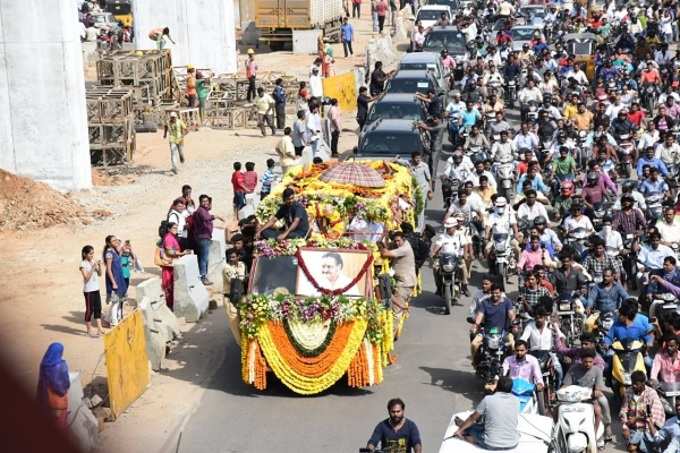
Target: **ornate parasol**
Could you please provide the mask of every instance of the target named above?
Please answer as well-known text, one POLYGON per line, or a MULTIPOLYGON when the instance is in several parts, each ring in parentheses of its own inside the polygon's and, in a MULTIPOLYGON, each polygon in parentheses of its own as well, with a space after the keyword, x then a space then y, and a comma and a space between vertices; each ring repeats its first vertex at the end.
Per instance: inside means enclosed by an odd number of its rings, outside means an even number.
POLYGON ((362 187, 375 188, 381 188, 385 186, 385 182, 383 178, 377 171, 370 167, 357 162, 342 162, 327 170, 319 178, 325 182, 344 184, 351 184, 362 187))

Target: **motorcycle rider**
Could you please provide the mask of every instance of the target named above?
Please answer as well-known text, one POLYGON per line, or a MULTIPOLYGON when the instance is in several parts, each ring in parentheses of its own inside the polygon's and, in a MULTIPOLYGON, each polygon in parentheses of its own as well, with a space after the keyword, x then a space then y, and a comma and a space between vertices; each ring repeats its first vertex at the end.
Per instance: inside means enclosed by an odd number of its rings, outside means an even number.
POLYGON ((678 168, 678 164, 680 163, 680 146, 675 141, 674 133, 667 132, 664 137, 663 142, 656 146, 656 153, 664 164, 670 173, 674 175, 678 168))
POLYGON ((527 354, 528 350, 528 343, 522 339, 515 341, 514 348, 515 354, 505 358, 502 365, 503 371, 503 375, 513 378, 519 378, 524 379, 535 385, 537 394, 539 397, 539 412, 545 415, 544 401, 543 403, 542 392, 545 386, 539 362, 534 356, 527 354))
POLYGON ((505 120, 503 111, 496 111, 494 121, 487 122, 486 129, 487 127, 486 133, 491 136, 500 135, 504 131, 509 133, 511 128, 509 123, 505 120))
POLYGON ((542 192, 544 194, 550 194, 550 189, 543 181, 542 177, 539 173, 539 166, 537 161, 534 160, 529 163, 527 173, 522 175, 518 180, 516 187, 516 194, 522 194, 525 186, 525 182, 528 182, 530 186, 533 190, 542 192))
POLYGON ((480 132, 479 126, 473 125, 467 138, 465 143, 465 147, 468 151, 474 148, 480 148, 483 150, 488 150, 490 147, 489 143, 485 135, 480 132))
MULTIPOLYGON (((591 287, 585 303, 585 307, 588 313, 596 312, 605 313, 611 313, 617 310, 622 303, 630 297, 622 286, 616 281, 614 272, 610 269, 605 269, 603 275, 603 281, 591 287)), ((596 319, 590 318, 586 320, 586 324, 590 323, 594 325, 596 319)))
POLYGON ((624 106, 618 113, 616 117, 612 122, 610 126, 610 130, 616 141, 620 143, 622 136, 627 135, 629 136, 635 133, 635 128, 633 124, 629 121, 628 116, 628 111, 624 106))
MULTIPOLYGON (((444 232, 439 235, 434 239, 430 256, 437 262, 440 252, 454 255, 457 259, 458 268, 462 270, 462 290, 465 295, 469 296, 468 286, 469 270, 467 264, 472 255, 471 239, 468 233, 461 228, 464 222, 460 219, 455 217, 448 217, 444 223, 444 232)), ((438 266, 433 268, 435 281, 437 288, 437 295, 443 296, 442 277, 438 266)))
POLYGON ((540 104, 543 96, 541 90, 535 85, 535 81, 532 79, 528 79, 525 87, 520 90, 518 94, 518 98, 520 102, 520 106, 521 120, 526 123, 527 119, 527 114, 529 110, 529 104, 534 102, 537 107, 540 104))
MULTIPOLYGON (((635 201, 632 194, 624 194, 621 198, 621 209, 614 214, 612 222, 612 228, 620 233, 624 238, 631 234, 637 237, 641 236, 645 229, 646 224, 644 215, 640 209, 634 206, 635 201)), ((624 185, 624 189, 631 187, 624 185)))
POLYGON ((491 148, 491 156, 496 163, 504 163, 511 162, 515 159, 516 149, 513 143, 509 139, 509 135, 507 130, 505 130, 500 132, 500 140, 495 142, 494 143, 491 148))
POLYGON ((537 229, 541 242, 551 254, 551 258, 556 256, 562 249, 563 245, 555 231, 548 227, 547 222, 547 216, 536 216, 533 221, 533 226, 537 229))
POLYGON ((602 227, 601 231, 597 233, 597 236, 601 238, 604 242, 607 255, 613 258, 618 257, 623 249, 624 245, 621 235, 618 231, 614 230, 612 225, 613 221, 610 215, 606 214, 602 219, 602 227))
POLYGON ((643 171, 645 166, 658 169, 664 177, 668 176, 668 170, 665 164, 659 158, 655 157, 654 149, 651 145, 644 149, 644 154, 639 157, 636 168, 637 174, 639 180, 643 175, 643 171))
POLYGON ((671 246, 676 243, 680 243, 680 223, 675 215, 675 209, 672 207, 665 207, 663 213, 663 217, 658 220, 655 225, 661 236, 661 243, 664 245, 671 246))
POLYGON ((652 204, 649 200, 650 197, 655 196, 663 196, 663 198, 669 198, 670 194, 670 190, 668 185, 663 178, 659 178, 659 170, 655 167, 651 167, 649 177, 640 183, 640 193, 648 199, 648 208, 651 208, 652 204))
POLYGON ((634 207, 640 211, 640 215, 642 215, 642 212, 646 210, 646 204, 644 196, 637 190, 637 185, 635 181, 629 181, 624 181, 621 187, 622 192, 620 197, 614 204, 612 208, 614 211, 618 211, 622 209, 621 203, 624 197, 630 197, 631 199, 632 207, 634 207))
MULTIPOLYGON (((572 300, 574 296, 578 298, 581 293, 585 294, 585 289, 587 289, 588 277, 581 266, 574 264, 572 254, 565 248, 560 255, 560 259, 561 267, 557 269, 554 273, 555 288, 560 299, 565 300, 572 300)), ((582 303, 580 303, 582 310, 582 303)))
POLYGON ((524 219, 532 223, 533 223, 536 218, 541 217, 547 219, 548 217, 545 206, 541 203, 537 203, 537 192, 532 189, 524 191, 525 198, 518 208, 516 216, 520 220, 524 219))
POLYGON ((676 398, 674 408, 676 415, 667 420, 661 429, 657 430, 656 427, 651 418, 647 418, 648 424, 649 433, 654 436, 654 442, 657 447, 658 448, 664 445, 663 453, 677 453, 680 449, 680 398, 676 398))
POLYGON ((508 298, 504 296, 501 287, 495 283, 491 289, 491 297, 482 299, 478 308, 473 326, 471 328, 471 333, 473 336, 471 342, 471 356, 473 360, 473 367, 477 362, 477 353, 483 341, 483 337, 479 331, 482 327, 486 330, 494 328, 507 334, 506 339, 512 346, 513 340, 513 336, 510 331, 511 325, 515 317, 515 313, 512 302, 508 298))
POLYGON ((593 277, 595 282, 598 283, 602 281, 604 272, 607 269, 611 270, 614 274, 615 280, 620 280, 622 275, 622 269, 621 262, 617 259, 606 254, 605 251, 605 242, 598 236, 593 236, 592 242, 594 251, 594 253, 589 255, 584 262, 584 266, 587 272, 593 277))
POLYGON ((650 424, 654 425, 652 429, 661 429, 665 423, 665 414, 663 406, 657 393, 654 389, 646 385, 646 376, 644 372, 638 370, 631 373, 631 386, 626 389, 619 415, 622 426, 622 431, 628 451, 634 451, 651 452, 654 442, 648 427, 650 424))
POLYGON ((650 374, 650 386, 657 387, 660 381, 666 384, 672 384, 680 382, 680 354, 678 351, 678 345, 680 340, 676 337, 667 337, 664 342, 664 346, 662 350, 658 351, 654 358, 650 374))
POLYGON ((582 190, 581 195, 586 206, 592 211, 602 204, 606 199, 606 189, 603 183, 601 183, 600 175, 593 171, 587 173, 586 184, 582 190))
MULTIPOLYGON (((527 275, 526 282, 519 290, 519 296, 518 301, 521 300, 523 312, 531 316, 535 316, 536 310, 543 307, 540 302, 543 297, 549 296, 548 290, 539 284, 539 280, 537 275, 530 271, 527 275)), ((540 264, 536 264, 537 267, 540 264)))
POLYGON ((534 319, 528 322, 524 329, 520 339, 527 342, 532 355, 537 355, 539 351, 550 354, 552 358, 552 362, 556 375, 556 387, 560 388, 563 375, 563 370, 558 357, 554 352, 555 348, 555 331, 552 326, 552 323, 549 319, 547 310, 543 307, 538 307, 534 313, 534 319))
POLYGON ((568 179, 564 179, 560 184, 560 192, 555 198, 553 202, 553 206, 559 214, 560 218, 563 218, 566 214, 570 212, 573 201, 572 197, 574 189, 574 185, 572 181, 568 179))
POLYGON ((594 348, 582 348, 579 355, 580 362, 576 363, 570 367, 565 376, 563 386, 576 385, 593 389, 595 417, 595 433, 601 420, 605 429, 604 439, 608 442, 612 440, 611 419, 611 413, 608 398, 614 395, 611 389, 606 386, 603 376, 603 369, 595 365, 595 361, 597 354, 594 348))
POLYGON ((595 232, 594 228, 589 218, 584 215, 580 204, 573 204, 570 208, 570 215, 565 218, 563 225, 566 231, 568 237, 580 240, 582 240, 588 237, 595 232))
POLYGON ((463 153, 462 149, 456 149, 452 155, 452 156, 447 159, 447 165, 442 176, 446 176, 457 180, 462 183, 467 179, 468 175, 474 171, 474 166, 469 157, 463 153))
POLYGON ((514 238, 510 243, 518 256, 519 248, 518 242, 520 237, 516 218, 513 212, 507 205, 507 200, 503 197, 496 197, 494 204, 494 210, 489 215, 485 226, 486 254, 489 254, 493 246, 492 233, 499 232, 514 233, 514 238))
POLYGON ((513 144, 516 149, 527 149, 532 151, 538 148, 539 142, 537 135, 530 130, 528 123, 525 122, 521 124, 520 130, 515 136, 513 140, 513 144))
POLYGON ((485 169, 484 160, 479 160, 474 163, 476 169, 468 177, 466 181, 471 181, 474 187, 480 186, 479 179, 483 174, 487 177, 489 184, 493 189, 493 190, 497 190, 497 183, 492 173, 485 169))

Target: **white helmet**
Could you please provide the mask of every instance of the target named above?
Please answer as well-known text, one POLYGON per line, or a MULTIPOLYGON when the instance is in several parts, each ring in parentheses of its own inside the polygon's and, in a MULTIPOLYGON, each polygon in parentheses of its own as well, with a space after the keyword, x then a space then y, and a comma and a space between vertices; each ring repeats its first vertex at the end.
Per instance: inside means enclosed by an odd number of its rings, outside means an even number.
POLYGON ((505 197, 497 197, 494 203, 494 206, 497 207, 504 207, 507 205, 507 201, 505 197))

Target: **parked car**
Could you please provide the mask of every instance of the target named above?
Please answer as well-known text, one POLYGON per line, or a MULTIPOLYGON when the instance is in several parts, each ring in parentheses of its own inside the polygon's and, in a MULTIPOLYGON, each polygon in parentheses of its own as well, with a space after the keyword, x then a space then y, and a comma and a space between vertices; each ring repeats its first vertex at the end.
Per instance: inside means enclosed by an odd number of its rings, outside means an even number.
POLYGON ((435 77, 433 72, 429 70, 399 70, 388 82, 385 91, 387 93, 399 93, 414 94, 418 92, 425 94, 430 89, 434 89, 436 94, 446 94, 446 89, 440 85, 439 81, 435 77))
POLYGON ((424 28, 428 28, 435 25, 435 24, 440 18, 442 14, 446 14, 447 18, 451 21, 452 15, 450 6, 438 4, 439 5, 426 5, 421 7, 418 11, 416 15, 416 20, 419 20, 424 28))
POLYGON ((543 26, 545 17, 547 12, 545 6, 541 5, 527 5, 523 6, 519 9, 519 13, 525 20, 526 25, 531 26, 543 26))
POLYGON ((366 125, 381 119, 402 119, 416 121, 425 121, 427 117, 426 109, 422 102, 418 101, 413 94, 397 93, 387 93, 377 100, 370 109, 367 118, 366 125))
POLYGON ((403 56, 399 64, 399 69, 410 70, 432 70, 442 87, 446 87, 446 74, 441 62, 440 54, 432 52, 415 52, 413 53, 408 53, 403 56))
POLYGON ((416 121, 405 119, 379 119, 365 127, 360 136, 358 145, 355 151, 355 157, 395 157, 399 156, 405 159, 409 158, 412 152, 418 151, 424 154, 430 154, 428 133, 416 128, 416 121))
POLYGON ((112 14, 108 12, 100 12, 98 13, 94 13, 90 16, 94 22, 93 26, 99 30, 114 31, 119 28, 118 23, 112 14))

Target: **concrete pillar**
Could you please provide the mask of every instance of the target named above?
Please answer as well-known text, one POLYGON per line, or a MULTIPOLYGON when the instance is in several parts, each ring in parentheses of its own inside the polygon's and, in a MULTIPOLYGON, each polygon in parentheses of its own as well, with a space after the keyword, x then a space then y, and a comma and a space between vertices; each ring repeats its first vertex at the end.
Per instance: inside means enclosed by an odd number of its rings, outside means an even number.
POLYGON ((0 168, 47 183, 60 190, 78 190, 92 186, 86 110, 82 51, 79 35, 77 11, 73 0, 51 0, 48 5, 42 0, 0 0, 0 168))
POLYGON ((146 49, 155 48, 155 43, 147 37, 153 28, 169 27, 171 37, 176 44, 168 43, 172 53, 173 65, 179 66, 191 64, 198 68, 208 68, 218 73, 234 73, 237 69, 237 62, 235 30, 234 0, 166 0, 162 1, 146 0, 133 1, 134 23, 137 49, 146 49))

